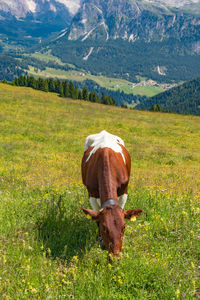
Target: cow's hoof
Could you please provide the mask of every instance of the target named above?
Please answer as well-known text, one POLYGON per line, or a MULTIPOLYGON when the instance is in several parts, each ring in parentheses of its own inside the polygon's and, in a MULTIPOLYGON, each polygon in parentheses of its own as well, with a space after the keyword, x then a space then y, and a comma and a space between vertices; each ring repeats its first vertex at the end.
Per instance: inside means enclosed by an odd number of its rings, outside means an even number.
POLYGON ((101 236, 99 239, 100 246, 102 250, 105 250, 106 249, 105 246, 104 242, 101 236))

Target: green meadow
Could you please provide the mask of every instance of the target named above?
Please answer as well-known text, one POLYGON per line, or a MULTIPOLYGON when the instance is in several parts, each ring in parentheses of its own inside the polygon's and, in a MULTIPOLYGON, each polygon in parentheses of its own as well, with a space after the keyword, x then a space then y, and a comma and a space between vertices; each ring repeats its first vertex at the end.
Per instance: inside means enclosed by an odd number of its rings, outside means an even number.
POLYGON ((56 94, 46 93, 30 89, 0 84, 0 299, 109 299, 170 299, 194 299, 200 297, 200 144, 200 117, 131 110, 82 101, 60 98, 56 94), (121 260, 109 262, 106 251, 101 250, 98 241, 98 233, 96 224, 85 216, 81 209, 82 205, 89 208, 89 204, 86 189, 82 184, 80 168, 85 138, 90 134, 99 132, 104 129, 122 138, 132 158, 132 168, 126 209, 143 208, 143 214, 135 222, 127 221, 121 260))
MULTIPOLYGON (((159 87, 149 86, 139 86, 133 87, 133 83, 127 80, 117 78, 113 78, 102 76, 98 76, 90 74, 83 70, 77 71, 78 70, 70 70, 68 71, 57 68, 47 67, 43 70, 37 69, 30 65, 28 71, 29 75, 44 77, 44 78, 55 77, 60 79, 64 79, 81 82, 85 80, 91 80, 95 82, 102 87, 106 88, 106 89, 115 91, 119 90, 122 92, 129 94, 140 95, 150 97, 155 95, 164 91, 164 89, 159 87)), ((34 58, 44 63, 53 62, 61 66, 66 65, 57 57, 52 55, 50 50, 46 53, 36 52, 30 55, 34 58)), ((66 64, 73 69, 76 67, 70 64, 66 64)), ((146 79, 139 76, 136 76, 142 80, 146 79)), ((28 54, 24 57, 29 56, 28 54)))

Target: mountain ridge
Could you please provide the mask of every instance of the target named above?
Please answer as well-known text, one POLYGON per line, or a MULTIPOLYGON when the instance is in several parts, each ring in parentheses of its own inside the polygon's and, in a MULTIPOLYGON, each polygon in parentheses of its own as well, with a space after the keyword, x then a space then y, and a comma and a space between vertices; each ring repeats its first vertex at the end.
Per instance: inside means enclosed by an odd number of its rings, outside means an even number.
POLYGON ((77 13, 73 18, 70 27, 56 41, 48 46, 52 51, 53 54, 57 56, 65 62, 70 62, 79 67, 96 74, 119 77, 134 81, 136 75, 144 76, 157 81, 168 82, 174 81, 188 80, 200 74, 198 70, 200 67, 199 59, 200 51, 200 10, 195 13, 182 10, 184 7, 193 5, 198 8, 200 1, 173 1, 168 2, 171 6, 167 5, 165 0, 160 1, 128 0, 110 0, 106 1, 102 0, 88 0, 82 3, 81 7, 77 13), (173 6, 175 2, 177 7, 173 6))
POLYGON ((83 3, 77 14, 73 18, 67 34, 69 40, 79 40, 83 41, 89 38, 95 39, 99 39, 103 38, 104 40, 121 38, 133 42, 141 38, 147 41, 154 40, 161 40, 167 37, 175 37, 179 39, 183 36, 189 35, 191 29, 196 32, 199 32, 200 18, 200 11, 197 15, 179 10, 175 10, 160 3, 140 0, 131 1, 115 0, 102 1, 98 0, 88 0, 83 3))
POLYGON ((11 14, 17 18, 23 18, 27 16, 25 15, 32 13, 32 14, 36 14, 42 10, 45 7, 52 11, 56 12, 56 9, 61 5, 67 9, 72 16, 76 14, 79 8, 80 8, 81 0, 72 0, 74 1, 66 0, 42 0, 44 1, 38 0, 1 0, 0 5, 0 11, 3 11, 11 14))
MULTIPOLYGON (((163 28, 168 27, 169 34, 174 35, 172 28, 175 23, 183 23, 181 28, 183 32, 178 31, 178 33, 184 34, 185 27, 188 28, 185 24, 184 19, 188 20, 188 16, 192 16, 193 21, 189 21, 194 29, 196 25, 195 22, 200 24, 200 19, 196 16, 200 15, 200 0, 153 0, 155 1, 147 0, 114 0, 84 0, 25 0, 1 0, 0 5, 0 22, 1 34, 10 35, 11 40, 16 33, 12 31, 12 26, 8 26, 13 24, 19 27, 19 31, 25 36, 34 37, 36 36, 41 38, 49 36, 53 33, 66 31, 69 40, 75 40, 79 39, 84 40, 94 35, 98 38, 104 36, 106 41, 110 38, 118 38, 127 39, 133 42, 140 37, 139 33, 143 21, 146 28, 145 34, 146 41, 154 35, 156 30, 158 35, 163 39, 163 28), (168 16, 168 20, 162 23, 162 18, 168 16), (44 26, 49 27, 49 31, 42 28, 44 26), (187 13, 183 10, 187 8, 187 13), (147 19, 152 20, 149 23, 147 19), (184 15, 183 20, 180 18, 184 15), (35 25, 36 29, 32 29, 35 25)), ((173 30, 177 31, 177 27, 173 30)))
MULTIPOLYGON (((13 16, 0 21, 1 32, 0 39, 0 52, 21 51, 29 48, 35 43, 35 48, 29 51, 51 51, 53 55, 58 57, 64 63, 73 64, 77 69, 81 69, 96 75, 104 75, 108 77, 118 77, 136 82, 136 75, 147 77, 160 82, 178 82, 188 80, 199 75, 200 63, 199 57, 200 53, 200 17, 199 0, 186 0, 182 1, 178 0, 145 0, 88 0, 84 1, 80 0, 73 2, 69 0, 16 0, 17 4, 30 3, 24 7, 25 15, 24 19, 13 16), (57 8, 55 12, 52 8, 53 6, 57 8), (33 12, 27 13, 28 9, 33 12)), ((0 11, 0 16, 10 13, 0 11)), ((6 3, 14 3, 10 0, 6 3)))
POLYGON ((35 44, 43 42, 47 38, 69 26, 71 22, 74 15, 78 10, 80 6, 81 0, 74 0, 73 2, 69 0, 1 0, 0 5, 0 39, 4 41, 9 45, 13 44, 17 46, 19 45, 23 47, 26 46, 30 46, 35 43, 35 44))

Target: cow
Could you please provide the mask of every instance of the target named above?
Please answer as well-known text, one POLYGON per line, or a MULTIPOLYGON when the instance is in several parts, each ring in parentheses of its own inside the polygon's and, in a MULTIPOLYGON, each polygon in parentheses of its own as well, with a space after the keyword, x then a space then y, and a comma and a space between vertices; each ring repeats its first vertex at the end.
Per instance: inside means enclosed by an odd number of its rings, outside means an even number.
POLYGON ((136 218, 142 214, 142 209, 135 209, 123 210, 127 199, 127 192, 130 175, 131 165, 131 159, 129 154, 125 147, 123 140, 119 137, 111 134, 104 130, 99 133, 88 136, 85 141, 83 158, 81 167, 82 171, 82 180, 88 191, 89 199, 92 209, 87 209, 82 207, 83 212, 97 222, 99 227, 100 239, 102 240, 102 244, 108 251, 110 255, 119 258, 122 250, 122 244, 125 228, 125 218, 130 220, 133 215, 136 218))

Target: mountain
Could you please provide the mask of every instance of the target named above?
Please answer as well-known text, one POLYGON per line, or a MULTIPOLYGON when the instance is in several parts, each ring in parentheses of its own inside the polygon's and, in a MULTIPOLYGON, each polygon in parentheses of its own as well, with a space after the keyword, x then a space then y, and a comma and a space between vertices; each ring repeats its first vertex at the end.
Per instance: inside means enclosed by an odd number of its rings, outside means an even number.
POLYGON ((36 43, 40 42, 51 35, 53 33, 58 32, 69 26, 71 22, 73 17, 77 12, 80 7, 81 0, 76 0, 72 1, 68 0, 0 0, 0 38, 5 42, 8 38, 10 43, 14 42, 18 45, 29 45, 34 42, 36 43))
POLYGON ((81 1, 82 0, 72 0, 74 1, 66 0, 1 0, 0 5, 0 10, 9 13, 17 18, 25 18, 28 14, 32 14, 36 16, 36 17, 41 13, 42 9, 46 9, 45 13, 48 13, 48 11, 51 11, 59 13, 61 12, 61 8, 63 9, 67 9, 70 14, 73 15, 77 12, 80 7, 81 1))
POLYGON ((197 78, 183 84, 173 88, 165 92, 159 94, 155 96, 143 101, 143 102, 136 106, 136 109, 143 109, 148 110, 153 106, 159 104, 162 110, 168 111, 185 114, 189 114, 200 115, 200 77, 197 78))
POLYGON ((155 1, 133 0, 87 0, 82 3, 79 10, 74 16, 68 29, 56 38, 54 42, 48 45, 54 55, 58 56, 65 62, 72 62, 76 67, 82 68, 95 74, 100 74, 118 77, 135 81, 137 75, 144 76, 160 82, 176 82, 188 80, 199 75, 200 65, 200 1, 159 0, 155 1))
POLYGON ((93 39, 97 40, 102 39, 106 40, 111 39, 122 39, 131 42, 141 39, 148 42, 153 40, 160 41, 167 38, 172 37, 180 39, 191 34, 199 34, 200 17, 200 2, 191 2, 191 7, 195 6, 198 13, 197 7, 199 10, 199 14, 196 15, 192 12, 193 8, 189 13, 189 7, 187 12, 183 10, 188 4, 185 0, 181 4, 178 0, 176 6, 180 7, 178 8, 168 6, 174 3, 171 1, 159 1, 129 0, 86 0, 83 4, 73 19, 69 29, 68 38, 70 40, 75 40, 79 39, 84 42, 87 39, 93 39))
POLYGON ((79 10, 74 16, 68 29, 57 37, 55 41, 48 45, 54 55, 58 56, 65 62, 70 62, 77 66, 93 73, 125 78, 134 81, 136 80, 136 75, 144 76, 160 82, 183 81, 188 80, 199 75, 200 65, 200 1, 174 1, 160 0, 155 1, 133 0, 87 0, 82 3, 79 10))
POLYGON ((77 68, 96 75, 103 75, 111 77, 120 77, 134 82, 138 80, 139 76, 150 78, 158 82, 177 82, 189 80, 199 75, 200 65, 200 0, 82 0, 2 0, 0 4, 0 51, 8 52, 29 47, 35 44, 37 51, 48 52, 60 58, 63 63, 71 63, 77 68))

